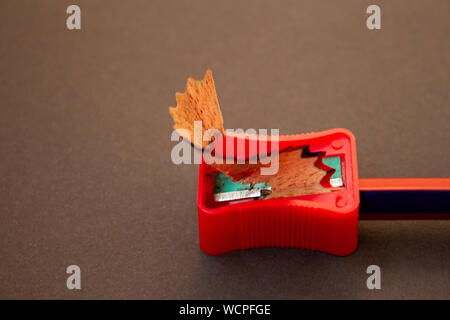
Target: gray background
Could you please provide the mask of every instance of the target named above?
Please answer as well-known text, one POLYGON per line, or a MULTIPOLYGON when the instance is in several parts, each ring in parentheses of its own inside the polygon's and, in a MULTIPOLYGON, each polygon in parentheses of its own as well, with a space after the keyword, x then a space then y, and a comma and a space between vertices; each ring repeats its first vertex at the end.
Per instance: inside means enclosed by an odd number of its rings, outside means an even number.
POLYGON ((291 249, 256 249, 212 257, 202 253, 198 246, 196 202, 197 166, 174 166, 170 160, 172 124, 167 108, 175 103, 174 92, 184 90, 187 76, 201 77, 207 67, 213 70, 226 128, 280 128, 281 135, 343 127, 352 130, 357 138, 360 177, 449 177, 450 69, 450 1, 284 1, 23 1, 1 0, 0 9, 0 298, 292 298, 450 298, 450 221, 418 221, 360 222, 359 249, 349 257, 341 258, 322 253, 291 249), (82 31, 68 31, 65 25, 67 5, 77 3, 82 9, 82 31), (365 25, 367 5, 380 4, 382 11, 382 31, 368 31, 365 25), (82 291, 67 291, 65 267, 77 263, 82 269, 82 291), (382 268, 382 291, 368 291, 365 270, 372 263, 382 268))

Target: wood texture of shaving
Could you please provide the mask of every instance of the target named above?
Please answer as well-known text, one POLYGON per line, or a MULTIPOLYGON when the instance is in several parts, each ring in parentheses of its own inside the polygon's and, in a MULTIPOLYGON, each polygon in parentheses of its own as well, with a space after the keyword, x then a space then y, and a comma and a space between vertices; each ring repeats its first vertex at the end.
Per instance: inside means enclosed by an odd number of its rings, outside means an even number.
POLYGON ((216 93, 214 81, 211 70, 208 69, 205 74, 203 80, 196 80, 192 78, 188 78, 185 93, 176 93, 177 106, 168 108, 174 122, 174 128, 180 135, 187 139, 195 146, 202 149, 206 148, 211 141, 203 141, 203 134, 210 129, 216 129, 224 136, 223 120, 216 93), (202 121, 202 131, 195 136, 194 127, 194 121, 202 121), (184 129, 188 131, 184 133, 181 129, 184 129))
POLYGON ((267 199, 276 198, 297 196, 329 192, 329 190, 321 186, 320 182, 325 176, 327 172, 318 168, 314 164, 319 157, 313 157, 301 158, 302 149, 281 152, 279 155, 279 171, 274 175, 260 175, 260 167, 269 167, 271 164, 263 165, 259 160, 257 164, 213 164, 212 167, 219 171, 223 172, 235 181, 241 181, 244 183, 266 183, 272 187, 272 193, 265 198, 267 199))

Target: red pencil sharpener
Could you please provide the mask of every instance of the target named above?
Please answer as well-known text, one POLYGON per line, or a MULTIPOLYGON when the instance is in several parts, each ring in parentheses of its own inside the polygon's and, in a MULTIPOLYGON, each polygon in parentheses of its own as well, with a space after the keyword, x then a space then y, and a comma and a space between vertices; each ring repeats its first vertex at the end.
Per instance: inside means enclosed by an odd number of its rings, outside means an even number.
MULTIPOLYGON (((214 169, 203 161, 199 167, 198 193, 197 197, 200 247, 207 254, 218 255, 234 250, 267 247, 286 247, 316 250, 336 255, 343 256, 351 254, 357 246, 359 195, 355 138, 350 131, 343 129, 335 129, 321 132, 287 136, 279 136, 279 152, 291 148, 308 147, 311 153, 321 152, 325 156, 339 156, 341 163, 341 175, 343 182, 343 187, 324 193, 264 200, 217 202, 213 198, 214 169)), ((253 138, 235 136, 234 140, 246 139, 246 150, 248 150, 248 140, 253 138)))

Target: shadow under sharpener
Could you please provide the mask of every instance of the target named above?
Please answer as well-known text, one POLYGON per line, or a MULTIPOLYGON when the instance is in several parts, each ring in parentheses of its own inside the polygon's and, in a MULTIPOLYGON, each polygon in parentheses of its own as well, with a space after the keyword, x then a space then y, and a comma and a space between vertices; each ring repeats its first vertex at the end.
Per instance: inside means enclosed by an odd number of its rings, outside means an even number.
MULTIPOLYGON (((218 255, 235 250, 268 247, 298 248, 320 251, 340 256, 345 256, 353 253, 357 246, 359 195, 355 138, 351 132, 345 129, 333 129, 316 133, 285 136, 279 136, 279 151, 308 146, 311 152, 325 152, 325 157, 339 156, 341 160, 341 175, 344 186, 325 193, 291 197, 241 202, 218 202, 214 200, 213 190, 215 169, 202 161, 199 167, 199 174, 197 199, 200 247, 207 254, 218 255)), ((249 139, 259 139, 247 137, 243 138, 234 136, 235 152, 238 140, 245 139, 246 157, 249 157, 249 139)), ((217 140, 216 145, 225 144, 226 139, 217 140)), ((216 150, 226 150, 218 147, 216 150)))

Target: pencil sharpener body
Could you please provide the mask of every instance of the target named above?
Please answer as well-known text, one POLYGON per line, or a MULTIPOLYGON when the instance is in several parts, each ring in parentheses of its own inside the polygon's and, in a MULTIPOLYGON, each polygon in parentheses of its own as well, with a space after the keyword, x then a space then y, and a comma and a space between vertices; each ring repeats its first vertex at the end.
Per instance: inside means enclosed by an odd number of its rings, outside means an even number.
MULTIPOLYGON (((233 250, 268 247, 286 247, 316 250, 340 256, 350 255, 357 248, 359 193, 355 139, 352 133, 345 129, 334 129, 321 132, 286 136, 279 136, 279 151, 307 146, 312 153, 321 153, 328 157, 339 156, 343 187, 323 193, 291 197, 246 201, 238 201, 218 202, 214 200, 213 191, 215 169, 203 161, 199 166, 198 192, 197 198, 200 248, 206 253, 212 255, 219 255, 233 250)), ((241 139, 252 139, 247 137, 233 137, 237 140, 241 139)))

